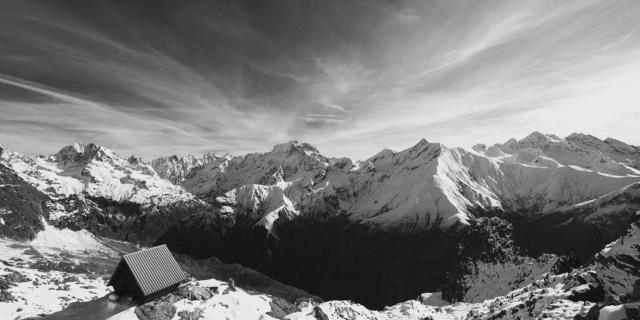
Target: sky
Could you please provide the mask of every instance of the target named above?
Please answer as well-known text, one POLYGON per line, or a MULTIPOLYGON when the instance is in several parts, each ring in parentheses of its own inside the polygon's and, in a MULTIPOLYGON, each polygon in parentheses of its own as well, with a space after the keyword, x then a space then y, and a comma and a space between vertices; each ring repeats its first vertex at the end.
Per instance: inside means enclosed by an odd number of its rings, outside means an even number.
POLYGON ((54 1, 0 0, 0 144, 30 155, 52 153, 73 142, 96 142, 126 156, 133 154, 149 159, 161 156, 212 151, 237 155, 270 150, 274 144, 296 140, 314 145, 325 155, 366 159, 385 147, 400 151, 423 138, 450 146, 471 146, 479 142, 491 144, 537 131, 565 136, 574 132, 589 133, 601 138, 611 137, 640 146, 640 1, 581 1, 341 0, 240 1, 170 0, 58 0, 54 1))

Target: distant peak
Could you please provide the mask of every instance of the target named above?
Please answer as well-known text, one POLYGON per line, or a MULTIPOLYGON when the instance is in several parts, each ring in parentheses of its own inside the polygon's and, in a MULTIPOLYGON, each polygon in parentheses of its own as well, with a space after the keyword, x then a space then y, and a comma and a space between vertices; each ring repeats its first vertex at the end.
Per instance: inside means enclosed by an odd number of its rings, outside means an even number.
POLYGON ((111 158, 116 156, 114 152, 102 146, 92 143, 83 144, 75 143, 73 145, 69 145, 62 148, 54 155, 56 160, 65 164, 74 163, 86 163, 94 159, 98 159, 111 158))
POLYGON ((174 163, 183 162, 193 162, 202 161, 206 162, 217 159, 221 158, 225 158, 229 155, 219 156, 214 152, 205 152, 203 153, 191 153, 180 156, 174 154, 169 156, 163 157, 158 158, 153 160, 153 162, 170 162, 174 163))
POLYGON ((603 141, 594 136, 589 134, 577 133, 573 133, 571 134, 565 138, 566 140, 581 141, 594 141, 603 142, 603 141))
POLYGON ((133 164, 140 164, 144 162, 142 158, 138 156, 132 155, 126 160, 130 163, 133 164))
POLYGON ((487 151, 487 145, 482 143, 480 143, 473 146, 472 149, 477 152, 483 153, 487 151))
POLYGON ((370 161, 375 161, 375 160, 387 157, 390 157, 394 155, 395 153, 394 151, 388 148, 385 148, 368 159, 370 161))
POLYGON ((438 143, 431 143, 426 140, 427 139, 422 138, 422 139, 418 141, 418 143, 406 150, 411 151, 422 151, 428 148, 442 148, 443 146, 442 144, 438 143))
MULTIPOLYGON (((75 152, 80 153, 84 152, 84 149, 85 145, 80 144, 76 142, 74 144, 70 146, 71 148, 69 149, 73 149, 75 152)), ((87 146, 91 147, 96 146, 92 143, 89 143, 87 146)))
POLYGON ((409 148, 410 149, 422 149, 435 145, 439 145, 439 143, 431 143, 424 138, 421 138, 415 145, 409 148))
POLYGON ((505 145, 512 145, 517 144, 518 141, 514 138, 511 138, 507 140, 504 144, 505 145))
POLYGON ((544 142, 556 142, 561 140, 557 135, 553 134, 544 134, 538 131, 535 131, 530 134, 521 140, 519 141, 522 142, 529 143, 544 142))
POLYGON ((603 141, 615 150, 621 152, 636 153, 640 153, 640 147, 630 145, 626 143, 616 139, 608 137, 603 141))
POLYGON ((301 143, 296 140, 293 140, 286 143, 278 144, 273 147, 272 152, 277 153, 289 153, 293 151, 302 151, 306 153, 310 152, 313 153, 319 153, 318 149, 307 143, 301 143))

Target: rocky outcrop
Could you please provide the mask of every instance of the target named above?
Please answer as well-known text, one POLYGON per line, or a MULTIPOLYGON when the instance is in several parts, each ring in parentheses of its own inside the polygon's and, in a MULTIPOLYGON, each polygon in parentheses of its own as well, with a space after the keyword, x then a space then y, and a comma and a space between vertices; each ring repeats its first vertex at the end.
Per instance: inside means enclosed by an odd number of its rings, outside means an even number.
POLYGON ((225 166, 225 162, 229 160, 232 156, 218 156, 213 153, 207 153, 200 155, 188 155, 180 157, 173 155, 172 156, 155 159, 150 162, 152 166, 159 176, 170 181, 175 184, 181 184, 192 174, 191 172, 201 167, 208 166, 225 166))
POLYGON ((113 239, 124 240, 129 242, 151 244, 161 235, 177 223, 190 215, 213 210, 210 205, 197 200, 180 202, 148 208, 144 208, 140 204, 128 202, 119 202, 99 197, 92 197, 85 195, 73 195, 55 203, 59 210, 72 213, 57 216, 55 220, 51 218, 51 223, 57 227, 75 230, 87 230, 97 235, 113 239))

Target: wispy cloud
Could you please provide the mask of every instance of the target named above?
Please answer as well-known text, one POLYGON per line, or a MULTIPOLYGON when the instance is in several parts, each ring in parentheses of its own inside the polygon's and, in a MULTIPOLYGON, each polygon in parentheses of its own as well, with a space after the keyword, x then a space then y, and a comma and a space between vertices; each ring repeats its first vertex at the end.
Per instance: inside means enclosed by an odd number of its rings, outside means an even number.
POLYGON ((8 1, 0 3, 0 143, 31 153, 47 153, 74 141, 94 141, 123 152, 152 157, 169 154, 215 150, 236 153, 267 150, 276 143, 292 139, 308 141, 330 155, 366 158, 384 147, 401 148, 415 143, 420 137, 453 145, 501 141, 537 130, 566 134, 583 131, 640 144, 635 127, 640 120, 637 110, 640 94, 633 85, 640 82, 640 39, 637 20, 640 4, 633 1, 545 1, 523 2, 485 1, 414 1, 399 3, 380 1, 279 1, 266 6, 251 1, 225 2, 140 1, 132 4, 86 0, 75 2, 8 1))

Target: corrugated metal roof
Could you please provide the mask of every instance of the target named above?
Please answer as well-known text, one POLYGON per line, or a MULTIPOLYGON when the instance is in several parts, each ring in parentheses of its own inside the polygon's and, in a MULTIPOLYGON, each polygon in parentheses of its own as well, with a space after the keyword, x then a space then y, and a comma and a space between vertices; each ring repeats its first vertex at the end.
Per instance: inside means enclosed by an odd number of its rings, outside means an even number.
POLYGON ((154 293, 183 281, 187 277, 181 269, 166 245, 162 245, 122 256, 124 260, 132 272, 143 294, 147 296, 154 293))

